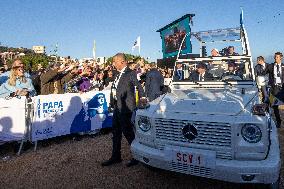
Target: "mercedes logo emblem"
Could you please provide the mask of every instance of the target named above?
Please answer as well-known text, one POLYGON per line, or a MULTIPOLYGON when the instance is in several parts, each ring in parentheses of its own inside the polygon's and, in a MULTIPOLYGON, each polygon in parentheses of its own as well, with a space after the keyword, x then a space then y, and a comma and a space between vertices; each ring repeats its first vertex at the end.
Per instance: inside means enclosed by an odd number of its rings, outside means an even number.
POLYGON ((193 140, 198 136, 197 129, 193 124, 187 124, 187 125, 183 127, 182 132, 183 136, 190 141, 193 140))

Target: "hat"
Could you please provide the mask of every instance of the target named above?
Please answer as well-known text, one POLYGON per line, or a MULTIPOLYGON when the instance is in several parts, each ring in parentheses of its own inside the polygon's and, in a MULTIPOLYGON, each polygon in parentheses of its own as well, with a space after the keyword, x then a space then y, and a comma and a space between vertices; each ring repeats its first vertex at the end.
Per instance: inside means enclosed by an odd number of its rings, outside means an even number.
POLYGON ((197 67, 197 68, 201 68, 206 69, 207 67, 205 63, 202 62, 198 64, 197 67))

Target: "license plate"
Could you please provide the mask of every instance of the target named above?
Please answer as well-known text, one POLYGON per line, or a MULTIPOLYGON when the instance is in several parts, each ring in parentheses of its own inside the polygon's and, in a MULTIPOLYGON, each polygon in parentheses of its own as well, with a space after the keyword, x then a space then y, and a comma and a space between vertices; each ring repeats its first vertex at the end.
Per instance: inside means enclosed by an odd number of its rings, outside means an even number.
POLYGON ((201 154, 197 154, 188 152, 176 152, 176 156, 175 161, 178 162, 187 164, 200 166, 204 166, 204 161, 206 161, 206 160, 201 154))
POLYGON ((216 158, 216 154, 214 151, 204 150, 195 149, 185 148, 181 148, 172 151, 172 161, 185 164, 197 166, 206 167, 215 167, 216 158))

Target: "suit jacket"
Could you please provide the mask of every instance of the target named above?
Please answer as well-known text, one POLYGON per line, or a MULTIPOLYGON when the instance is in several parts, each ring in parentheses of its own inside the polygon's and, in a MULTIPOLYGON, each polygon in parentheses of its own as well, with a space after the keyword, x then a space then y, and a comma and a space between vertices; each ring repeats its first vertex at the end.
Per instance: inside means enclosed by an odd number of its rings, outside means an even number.
POLYGON ((117 85, 116 94, 117 99, 115 103, 114 104, 114 110, 119 112, 120 113, 124 114, 131 113, 135 110, 136 106, 135 86, 137 87, 139 98, 140 98, 146 95, 145 94, 142 87, 137 78, 137 76, 135 72, 129 68, 127 67, 124 72, 121 76, 119 81, 117 85))
MULTIPOLYGON (((255 75, 258 76, 264 76, 265 74, 265 69, 262 68, 264 67, 260 64, 257 64, 254 69, 255 69, 255 75)), ((267 63, 266 66, 267 68, 267 63)))
POLYGON ((145 89, 146 98, 147 96, 150 102, 151 101, 155 99, 161 95, 162 93, 162 89, 164 85, 164 79, 161 73, 155 68, 147 72, 146 76, 145 89))
POLYGON ((184 78, 184 71, 182 70, 176 70, 174 73, 174 79, 175 81, 179 80, 183 80, 184 78))
MULTIPOLYGON (((265 71, 265 74, 269 74, 269 86, 270 84, 273 88, 275 86, 274 71, 274 65, 275 63, 271 64, 267 64, 265 71)), ((281 85, 283 85, 284 81, 284 66, 282 63, 280 67, 281 69, 281 85)))
MULTIPOLYGON (((192 81, 199 81, 199 73, 196 71, 194 71, 194 73, 193 71, 189 77, 189 80, 192 81)), ((210 73, 206 71, 204 75, 204 81, 209 81, 214 79, 213 75, 210 73)))

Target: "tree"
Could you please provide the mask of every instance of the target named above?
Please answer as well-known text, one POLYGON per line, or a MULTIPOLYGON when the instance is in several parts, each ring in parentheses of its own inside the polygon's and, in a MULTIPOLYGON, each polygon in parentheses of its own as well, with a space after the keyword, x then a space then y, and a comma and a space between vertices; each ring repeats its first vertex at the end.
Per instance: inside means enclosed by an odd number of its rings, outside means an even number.
MULTIPOLYGON (((46 68, 49 64, 50 61, 52 61, 51 58, 43 54, 30 54, 23 56, 18 59, 21 59, 25 66, 25 69, 29 71, 33 71, 37 69, 39 63, 40 64, 41 64, 43 68, 46 68)), ((10 59, 6 61, 8 62, 7 63, 10 68, 14 60, 10 59)))
POLYGON ((21 58, 21 59, 25 65, 25 68, 28 70, 36 70, 38 65, 39 64, 43 65, 41 66, 45 68, 48 66, 49 62, 49 57, 43 54, 28 54, 30 55, 26 55, 21 58))

